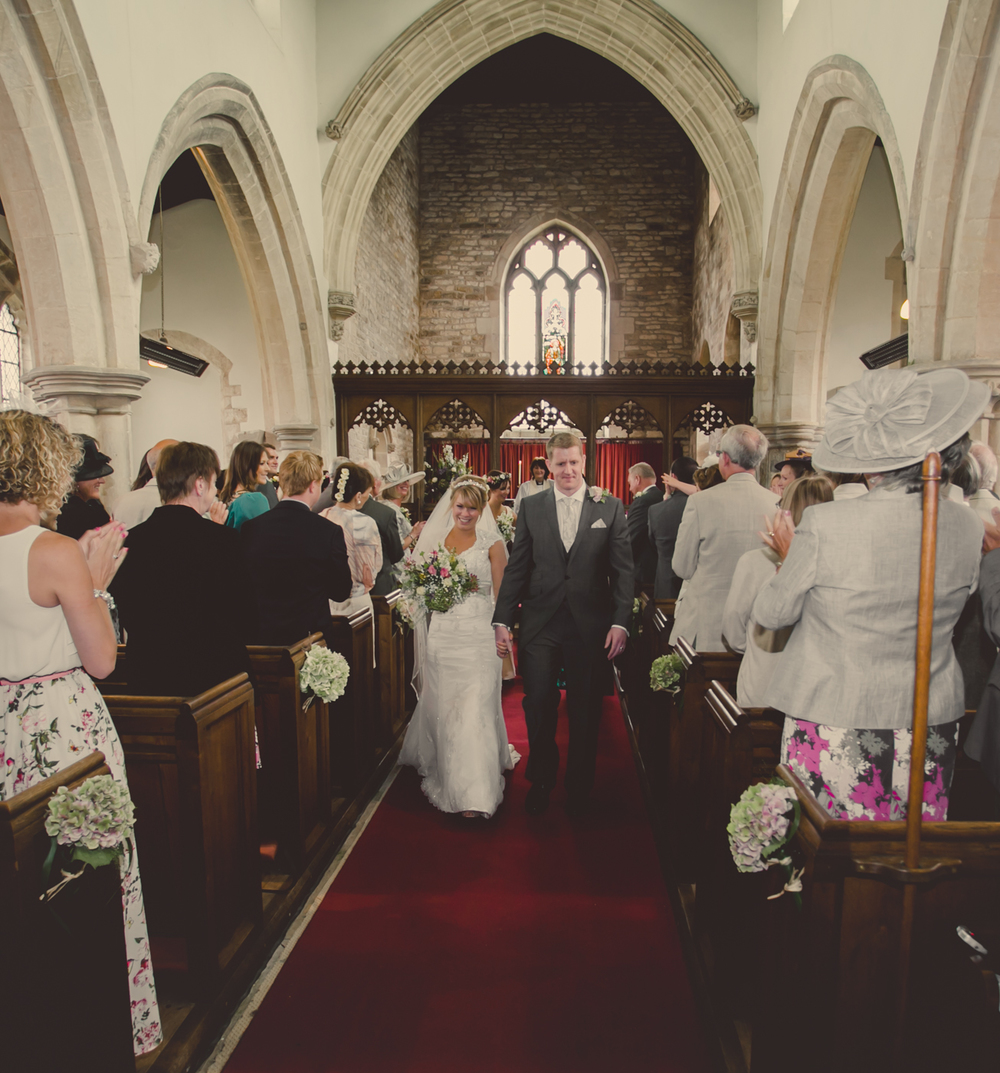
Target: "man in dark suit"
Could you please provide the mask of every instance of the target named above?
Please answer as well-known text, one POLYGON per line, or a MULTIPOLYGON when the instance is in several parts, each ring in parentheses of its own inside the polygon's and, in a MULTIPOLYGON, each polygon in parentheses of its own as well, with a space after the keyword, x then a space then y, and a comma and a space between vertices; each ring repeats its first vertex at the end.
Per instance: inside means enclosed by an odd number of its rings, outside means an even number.
MULTIPOLYGON (((654 600, 677 599, 683 580, 673 573, 671 562, 675 547, 677 534, 689 494, 679 489, 668 487, 669 495, 659 503, 652 505, 648 512, 648 534, 656 556, 654 588, 654 600)), ((669 472, 678 482, 689 485, 698 466, 697 460, 687 457, 683 457, 674 461, 669 472)))
POLYGON ((258 611, 255 642, 267 645, 290 645, 317 631, 323 631, 331 644, 329 600, 344 601, 350 596, 352 580, 342 527, 312 513, 311 509, 321 494, 322 460, 310 451, 293 451, 282 461, 278 476, 283 497, 274 509, 245 523, 240 532, 247 561, 262 571, 253 585, 258 611))
POLYGON ((254 621, 253 589, 255 575, 245 562, 239 533, 223 525, 227 511, 216 499, 215 482, 220 466, 214 449, 185 441, 164 448, 157 466, 157 482, 163 504, 144 522, 129 530, 127 556, 110 586, 127 636, 127 672, 129 688, 138 692, 178 696, 193 696, 250 668, 245 645, 251 640, 254 621), (212 521, 202 518, 210 510, 212 521))
POLYGON ((368 460, 360 464, 371 473, 374 484, 371 494, 360 509, 377 523, 381 540, 383 555, 383 564, 376 577, 371 591, 371 595, 386 595, 399 587, 393 568, 403 557, 403 552, 396 512, 378 498, 382 489, 382 475, 378 463, 368 460))
POLYGON ((602 704, 601 664, 624 651, 632 603, 633 567, 622 501, 600 491, 589 493, 584 480, 584 458, 580 439, 570 433, 558 433, 548 441, 548 455, 553 479, 547 489, 522 501, 513 549, 497 599, 494 620, 498 656, 506 655, 511 649, 510 627, 521 604, 519 655, 525 694, 523 704, 531 749, 525 774, 531 785, 524 807, 533 816, 546 810, 560 764, 555 738, 560 693, 557 684, 560 668, 565 668, 570 739, 565 779, 570 812, 579 812, 585 805, 594 781, 598 733, 602 704))
POLYGON ((663 492, 657 487, 655 471, 649 464, 640 461, 628 470, 628 486, 633 498, 627 512, 627 523, 634 567, 634 591, 637 596, 644 585, 653 585, 656 571, 656 551, 649 539, 648 526, 648 513, 652 505, 663 502, 663 492))

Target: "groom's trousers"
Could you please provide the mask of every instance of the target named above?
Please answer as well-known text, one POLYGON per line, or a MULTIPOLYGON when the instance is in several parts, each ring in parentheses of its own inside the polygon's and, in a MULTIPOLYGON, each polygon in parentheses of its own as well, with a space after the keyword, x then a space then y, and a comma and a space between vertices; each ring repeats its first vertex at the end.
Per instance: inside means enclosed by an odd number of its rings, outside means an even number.
POLYGON ((605 653, 600 647, 587 646, 565 601, 546 626, 519 651, 520 670, 525 693, 523 704, 528 734, 529 754, 526 770, 527 781, 553 788, 559 765, 559 751, 555 741, 560 693, 557 683, 560 670, 565 669, 567 706, 569 721, 569 749, 564 782, 569 795, 587 797, 594 782, 599 724, 601 718, 605 653))

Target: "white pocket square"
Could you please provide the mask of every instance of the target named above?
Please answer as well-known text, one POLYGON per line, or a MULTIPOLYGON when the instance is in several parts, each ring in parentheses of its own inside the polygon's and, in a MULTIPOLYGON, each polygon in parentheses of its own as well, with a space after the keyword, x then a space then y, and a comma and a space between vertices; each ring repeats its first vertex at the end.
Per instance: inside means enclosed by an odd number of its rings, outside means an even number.
POLYGON ((592 522, 591 528, 594 529, 603 528, 607 528, 606 523, 601 519, 599 519, 593 523, 592 522))

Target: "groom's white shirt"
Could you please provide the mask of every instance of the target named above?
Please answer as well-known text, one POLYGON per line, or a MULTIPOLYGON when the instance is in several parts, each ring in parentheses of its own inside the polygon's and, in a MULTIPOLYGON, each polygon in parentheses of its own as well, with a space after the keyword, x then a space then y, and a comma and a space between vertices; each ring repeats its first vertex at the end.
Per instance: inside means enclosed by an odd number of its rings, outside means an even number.
POLYGON ((555 498, 560 535, 567 553, 574 543, 579 525, 579 521, 586 493, 586 483, 582 482, 579 488, 570 495, 565 495, 557 487, 553 487, 555 498))

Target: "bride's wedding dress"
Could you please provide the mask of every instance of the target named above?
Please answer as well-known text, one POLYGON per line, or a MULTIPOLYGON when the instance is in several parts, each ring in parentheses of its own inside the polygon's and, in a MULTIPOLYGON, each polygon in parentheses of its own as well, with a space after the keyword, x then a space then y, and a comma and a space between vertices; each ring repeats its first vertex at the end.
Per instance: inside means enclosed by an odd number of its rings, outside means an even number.
POLYGON ((493 609, 492 578, 489 550, 494 538, 477 534, 476 544, 460 555, 471 573, 479 579, 479 591, 446 613, 434 612, 430 617, 419 699, 404 739, 399 763, 415 767, 423 778, 421 787, 433 806, 450 813, 473 811, 490 817, 504 798, 504 771, 511 770, 519 756, 509 744, 502 712, 501 691, 502 662, 496 655, 492 617, 493 609))

